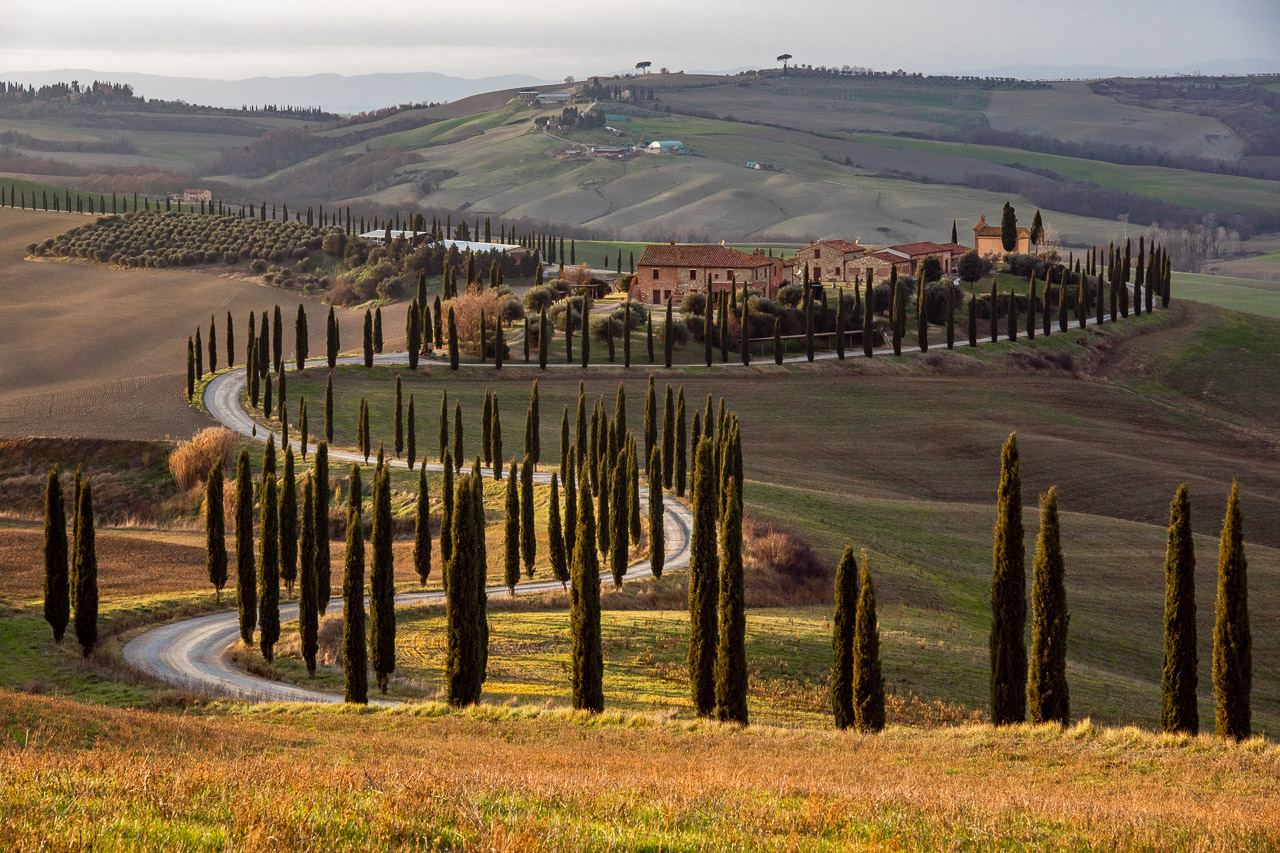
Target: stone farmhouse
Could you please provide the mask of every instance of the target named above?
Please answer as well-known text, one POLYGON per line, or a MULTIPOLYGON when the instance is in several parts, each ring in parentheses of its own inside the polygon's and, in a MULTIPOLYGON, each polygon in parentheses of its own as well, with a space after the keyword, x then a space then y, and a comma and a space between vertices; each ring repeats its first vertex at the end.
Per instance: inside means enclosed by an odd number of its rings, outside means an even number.
POLYGON ((807 263, 809 268, 811 281, 850 281, 862 273, 860 259, 867 254, 868 250, 856 241, 852 243, 844 240, 830 239, 811 243, 807 246, 797 251, 792 260, 793 266, 801 272, 799 277, 803 276, 802 270, 807 263))
POLYGON ((718 245, 677 245, 673 240, 668 245, 648 245, 639 259, 636 276, 629 295, 634 300, 654 305, 663 305, 669 296, 677 305, 686 293, 701 292, 714 295, 738 285, 744 285, 772 299, 787 277, 787 264, 780 259, 767 256, 762 249, 750 254, 718 245))
POLYGON ((856 241, 852 243, 842 240, 828 240, 813 243, 799 250, 792 259, 795 279, 803 278, 803 266, 808 265, 811 282, 851 282, 865 275, 865 271, 870 267, 874 281, 886 279, 895 267, 900 276, 914 276, 921 261, 931 256, 939 259, 943 275, 952 275, 958 258, 969 248, 955 243, 941 244, 927 241, 877 248, 863 246, 856 241))
MULTIPOLYGON (((975 248, 979 257, 999 257, 1005 254, 1002 239, 1002 230, 1000 225, 988 225, 984 214, 980 218, 978 224, 974 226, 975 248)), ((1030 231, 1024 227, 1018 227, 1016 231, 1017 237, 1017 245, 1013 253, 1020 254, 1029 254, 1031 250, 1030 231)))

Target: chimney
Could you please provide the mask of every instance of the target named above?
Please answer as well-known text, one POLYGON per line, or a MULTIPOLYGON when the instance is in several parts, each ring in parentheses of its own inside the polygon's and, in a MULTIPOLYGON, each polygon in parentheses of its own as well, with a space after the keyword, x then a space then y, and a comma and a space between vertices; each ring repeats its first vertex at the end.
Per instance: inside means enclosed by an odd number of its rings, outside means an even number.
POLYGON ((675 240, 671 238, 670 242, 670 246, 675 246, 676 244, 675 240))

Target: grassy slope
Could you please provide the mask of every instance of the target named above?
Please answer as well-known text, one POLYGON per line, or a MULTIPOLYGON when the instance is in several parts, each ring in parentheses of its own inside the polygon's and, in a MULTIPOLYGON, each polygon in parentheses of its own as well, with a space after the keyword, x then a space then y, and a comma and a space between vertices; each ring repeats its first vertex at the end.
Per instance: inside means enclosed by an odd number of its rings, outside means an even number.
POLYGON ((1174 287, 1179 295, 1185 298, 1203 302, 1237 311, 1273 318, 1280 318, 1280 283, 1222 275, 1207 275, 1177 272, 1173 274, 1174 287))

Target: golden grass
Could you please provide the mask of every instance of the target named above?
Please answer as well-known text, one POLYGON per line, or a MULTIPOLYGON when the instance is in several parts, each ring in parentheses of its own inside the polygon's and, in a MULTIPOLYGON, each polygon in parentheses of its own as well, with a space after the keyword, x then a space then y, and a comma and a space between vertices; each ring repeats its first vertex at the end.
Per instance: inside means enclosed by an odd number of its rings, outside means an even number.
POLYGON ((219 426, 206 428, 198 433, 189 441, 180 442, 169 456, 169 469, 181 490, 186 491, 205 482, 211 469, 218 461, 222 461, 225 474, 233 465, 236 451, 240 437, 230 429, 219 426))

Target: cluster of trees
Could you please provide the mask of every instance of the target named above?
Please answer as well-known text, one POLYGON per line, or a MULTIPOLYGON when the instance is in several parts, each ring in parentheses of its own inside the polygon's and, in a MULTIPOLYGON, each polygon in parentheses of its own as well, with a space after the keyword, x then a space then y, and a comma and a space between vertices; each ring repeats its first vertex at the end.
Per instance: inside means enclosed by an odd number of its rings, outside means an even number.
POLYGON ((624 102, 637 104, 644 100, 652 101, 654 97, 654 89, 650 87, 603 82, 600 77, 596 76, 591 78, 581 86, 579 95, 584 99, 596 101, 603 101, 624 102))
POLYGON ((172 101, 136 96, 131 85, 96 80, 83 87, 77 79, 68 83, 62 82, 38 86, 7 82, 0 83, 0 110, 28 116, 32 113, 32 107, 57 108, 73 107, 77 109, 102 108, 147 112, 208 113, 223 115, 280 116, 311 121, 326 121, 339 118, 316 107, 265 105, 258 107, 244 106, 239 110, 188 104, 185 100, 172 101))
POLYGON ((44 539, 44 616, 52 629, 55 642, 61 644, 68 624, 72 623, 84 656, 88 656, 98 642, 98 580, 92 487, 79 466, 75 472, 72 494, 72 530, 70 551, 68 545, 66 510, 59 470, 56 465, 49 472, 46 485, 44 539))
MULTIPOLYGON (((1068 612, 1064 580, 1065 570, 1060 541, 1057 487, 1040 496, 1040 522, 1033 568, 1031 601, 1032 621, 1030 658, 1024 640, 1027 610, 1019 452, 1015 432, 1003 445, 993 553, 994 559, 991 593, 990 675, 991 717, 996 726, 1031 721, 1069 723, 1070 707, 1066 668, 1068 612)), ((1238 484, 1233 481, 1220 540, 1212 667, 1216 735, 1241 741, 1251 735, 1250 710, 1252 663, 1247 594, 1247 563, 1244 552, 1238 484)), ((1167 732, 1196 734, 1199 730, 1197 699, 1198 669, 1194 583, 1195 560, 1188 487, 1181 485, 1171 505, 1165 568, 1166 587, 1164 621, 1165 652, 1162 673, 1162 729, 1167 732)))

